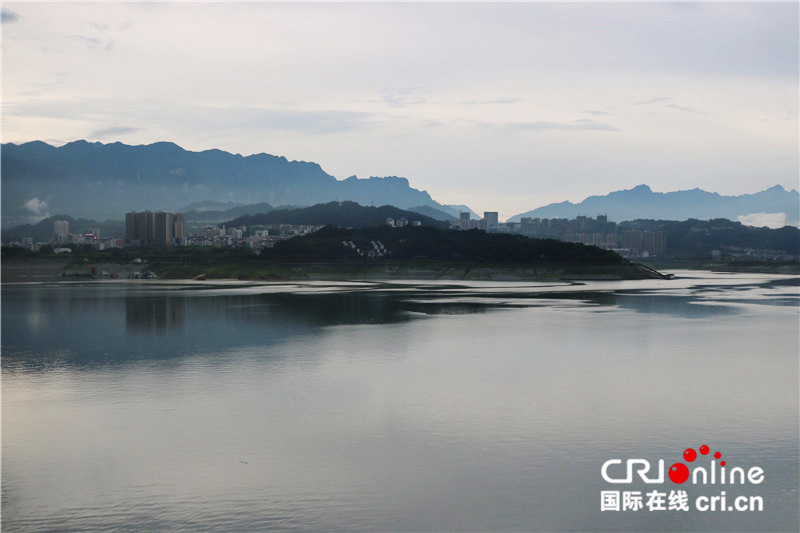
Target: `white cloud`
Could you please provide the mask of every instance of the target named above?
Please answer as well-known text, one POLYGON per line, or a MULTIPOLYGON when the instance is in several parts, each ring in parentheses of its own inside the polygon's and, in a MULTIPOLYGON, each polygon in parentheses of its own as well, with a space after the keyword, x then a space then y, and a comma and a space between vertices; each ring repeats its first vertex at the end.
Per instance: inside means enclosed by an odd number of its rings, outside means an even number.
POLYGON ((786 226, 786 214, 782 212, 778 213, 754 213, 737 217, 738 221, 743 224, 748 226, 759 227, 780 228, 786 226))
POLYGON ((46 212, 47 208, 47 203, 38 199, 39 198, 35 197, 27 201, 24 205, 25 208, 36 215, 40 215, 46 212))
POLYGON ((581 119, 569 122, 556 122, 542 121, 511 123, 506 125, 507 128, 518 131, 535 131, 539 132, 550 131, 618 131, 620 130, 612 125, 591 120, 585 119, 581 119))
POLYGON ((464 104, 469 105, 483 105, 506 104, 513 104, 518 103, 523 101, 523 98, 507 97, 503 97, 490 100, 471 100, 463 102, 464 104))
POLYGON ((633 105, 649 105, 657 103, 660 103, 672 100, 672 97, 654 97, 642 101, 638 101, 633 105))

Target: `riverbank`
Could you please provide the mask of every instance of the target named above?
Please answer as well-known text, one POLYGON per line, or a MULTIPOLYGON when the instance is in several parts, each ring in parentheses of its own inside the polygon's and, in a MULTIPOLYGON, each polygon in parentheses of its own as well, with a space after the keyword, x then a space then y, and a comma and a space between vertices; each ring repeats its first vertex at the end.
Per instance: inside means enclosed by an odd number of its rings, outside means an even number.
POLYGON ((199 276, 206 279, 301 280, 373 280, 404 279, 419 280, 442 279, 484 281, 553 280, 559 279, 590 280, 611 280, 664 278, 661 274, 633 264, 590 266, 563 266, 559 265, 525 266, 504 265, 500 266, 471 266, 455 263, 371 264, 293 263, 263 265, 241 264, 216 265, 206 268, 199 266, 180 265, 169 267, 154 266, 154 270, 163 279, 192 279, 199 276))
POLYGON ((70 261, 59 258, 2 258, 0 274, 2 283, 19 282, 50 281, 54 281, 62 279, 62 273, 66 267, 70 264, 70 261))
POLYGON ((2 260, 2 282, 13 282, 71 280, 90 277, 92 273, 107 273, 106 277, 125 278, 132 272, 153 271, 162 279, 228 279, 273 281, 292 280, 386 280, 392 279, 498 281, 550 280, 597 280, 658 279, 666 277, 661 273, 633 263, 614 265, 482 265, 474 266, 461 262, 367 263, 296 263, 222 262, 214 264, 148 263, 111 263, 73 262, 55 258, 11 258, 2 260))
POLYGON ((119 263, 78 261, 61 258, 2 258, 2 283, 71 280, 91 277, 93 267, 98 274, 107 273, 107 277, 126 278, 131 272, 153 271, 162 279, 229 279, 275 281, 292 280, 338 280, 443 279, 481 281, 574 280, 661 279, 671 270, 700 270, 718 272, 734 272, 800 275, 800 263, 786 262, 652 261, 645 265, 630 263, 615 265, 578 266, 572 265, 487 265, 471 266, 463 262, 369 263, 268 263, 249 261, 224 261, 213 264, 191 264, 168 262, 119 263))
POLYGON ((794 261, 772 261, 768 260, 740 261, 684 260, 655 259, 647 262, 649 266, 659 271, 676 270, 702 270, 714 272, 755 273, 793 275, 800 275, 800 262, 794 261))

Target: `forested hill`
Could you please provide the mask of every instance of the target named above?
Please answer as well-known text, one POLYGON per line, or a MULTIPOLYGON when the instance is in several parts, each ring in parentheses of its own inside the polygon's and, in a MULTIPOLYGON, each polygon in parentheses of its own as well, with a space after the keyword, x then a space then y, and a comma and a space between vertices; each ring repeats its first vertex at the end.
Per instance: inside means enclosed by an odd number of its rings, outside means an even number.
POLYGON ((346 229, 330 225, 312 234, 279 242, 273 248, 264 250, 261 255, 267 260, 283 262, 337 262, 362 261, 367 258, 392 261, 424 260, 462 262, 473 264, 504 264, 525 265, 548 264, 590 265, 619 265, 627 262, 614 252, 578 243, 563 242, 551 239, 535 239, 519 235, 487 233, 479 230, 444 230, 433 227, 413 227, 393 228, 386 226, 346 229))
POLYGON ((800 229, 793 226, 786 226, 776 229, 764 227, 758 228, 744 225, 739 222, 723 219, 715 219, 707 221, 690 219, 686 221, 656 220, 645 219, 623 222, 617 226, 620 231, 632 230, 661 231, 666 232, 666 254, 672 257, 710 254, 712 250, 734 247, 780 251, 794 255, 800 255, 800 229))
POLYGON ((388 217, 397 220, 403 218, 410 224, 418 220, 422 225, 443 228, 450 226, 447 222, 437 220, 419 213, 403 210, 393 206, 386 205, 379 207, 367 207, 351 201, 339 202, 334 201, 305 208, 287 209, 278 209, 265 213, 241 216, 225 223, 229 227, 276 224, 331 225, 346 227, 365 227, 385 225, 388 217))

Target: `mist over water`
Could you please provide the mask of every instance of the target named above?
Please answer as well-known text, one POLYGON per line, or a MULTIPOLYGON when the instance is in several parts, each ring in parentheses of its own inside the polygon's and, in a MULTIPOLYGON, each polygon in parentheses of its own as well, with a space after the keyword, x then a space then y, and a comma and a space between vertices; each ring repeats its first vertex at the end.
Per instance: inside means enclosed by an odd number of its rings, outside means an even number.
POLYGON ((171 530, 256 531, 272 528, 295 530, 596 530, 777 531, 798 529, 798 277, 680 272, 679 279, 572 284, 477 282, 230 283, 108 282, 4 285, 2 290, 3 526, 9 531, 171 530), (610 458, 680 461, 684 449, 703 444, 721 451, 729 466, 761 466, 766 474, 762 485, 683 487, 691 494, 762 495, 764 512, 600 512, 601 490, 652 490, 652 485, 610 486, 601 479, 600 466, 610 458))

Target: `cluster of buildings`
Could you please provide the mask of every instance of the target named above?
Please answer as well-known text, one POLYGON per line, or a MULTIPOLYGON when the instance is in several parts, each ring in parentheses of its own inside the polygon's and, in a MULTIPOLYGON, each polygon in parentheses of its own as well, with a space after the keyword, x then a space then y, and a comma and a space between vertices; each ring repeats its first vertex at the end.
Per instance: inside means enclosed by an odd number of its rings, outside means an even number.
POLYGON ((142 212, 130 212, 125 214, 125 246, 169 246, 186 244, 186 232, 184 215, 164 212, 157 212, 146 211, 142 212))
MULTIPOLYGON (((387 217, 386 221, 386 225, 393 227, 404 227, 410 224, 406 218, 402 217, 395 219, 391 217, 387 217)), ((421 221, 415 220, 411 222, 411 226, 421 226, 421 221)))
POLYGON ((644 258, 664 255, 666 251, 666 231, 620 230, 615 222, 609 222, 606 215, 599 215, 595 218, 580 215, 573 219, 555 218, 540 218, 524 217, 517 223, 499 223, 497 212, 484 212, 483 220, 471 220, 469 212, 462 212, 458 221, 452 225, 462 230, 476 228, 498 233, 512 233, 539 238, 550 238, 570 242, 577 242, 614 251, 627 258, 644 258))
POLYGON ((503 225, 499 223, 498 212, 486 212, 485 210, 483 219, 471 219, 471 215, 470 212, 460 212, 460 217, 453 225, 459 229, 467 230, 472 229, 481 229, 487 231, 499 231, 503 225))
POLYGON ((358 246, 352 241, 342 241, 343 246, 356 252, 359 256, 371 258, 381 258, 392 254, 379 239, 378 241, 372 240, 370 242, 370 246, 363 249, 358 246))
POLYGON ((190 235, 186 239, 185 245, 196 246, 227 247, 242 247, 259 250, 265 247, 272 247, 276 242, 300 235, 304 235, 316 231, 322 227, 318 225, 270 224, 266 225, 241 226, 228 228, 224 225, 220 228, 208 226, 190 235))
POLYGON ((73 250, 65 245, 71 244, 84 245, 89 244, 100 250, 108 248, 122 247, 123 240, 113 237, 101 238, 99 227, 90 229, 86 232, 72 233, 69 220, 55 220, 53 223, 53 235, 51 240, 47 243, 41 242, 34 242, 33 237, 25 237, 20 244, 24 247, 35 251, 45 244, 50 244, 55 246, 54 253, 68 253, 73 250))
MULTIPOLYGON (((158 211, 126 212, 124 239, 112 238, 101 239, 99 229, 94 228, 85 233, 70 233, 70 221, 57 219, 53 224, 53 238, 50 244, 61 245, 56 251, 71 251, 65 244, 91 244, 99 249, 118 247, 173 246, 243 247, 257 250, 272 246, 278 241, 318 231, 320 225, 275 224, 232 227, 206 227, 191 234, 187 233, 184 214, 158 211)), ((464 230, 479 229, 495 233, 513 233, 540 238, 550 238, 570 242, 578 242, 614 251, 627 258, 644 258, 664 255, 666 251, 666 232, 635 229, 619 228, 615 222, 610 222, 604 214, 594 218, 579 216, 573 219, 524 217, 517 223, 499 223, 498 212, 485 211, 482 219, 472 219, 470 212, 461 212, 459 219, 452 223, 452 227, 464 230)), ((386 218, 386 224, 391 227, 418 226, 422 223, 418 220, 410 221, 405 218, 386 218)), ((32 238, 25 238, 22 246, 35 250, 45 243, 34 243, 32 238)), ((377 254, 381 250, 370 250, 377 254)))

